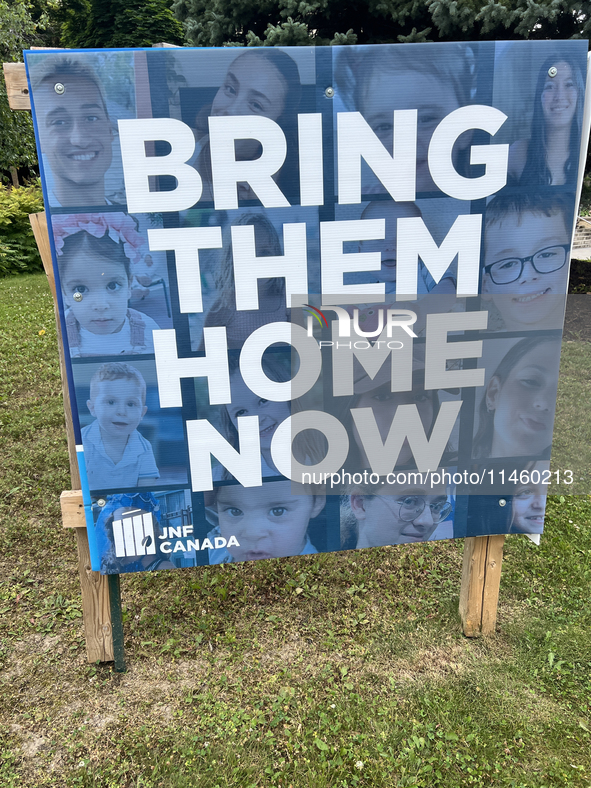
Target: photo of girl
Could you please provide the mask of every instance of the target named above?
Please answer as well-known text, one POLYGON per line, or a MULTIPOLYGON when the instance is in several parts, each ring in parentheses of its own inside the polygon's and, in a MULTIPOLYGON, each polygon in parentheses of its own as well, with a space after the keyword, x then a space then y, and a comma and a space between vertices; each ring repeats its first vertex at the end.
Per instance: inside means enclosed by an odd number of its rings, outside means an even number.
MULTIPOLYGON (((276 278, 259 281, 259 310, 236 311, 235 291, 233 269, 233 257, 230 230, 227 226, 223 256, 215 277, 217 297, 205 316, 204 327, 219 326, 226 326, 228 348, 232 349, 241 348, 246 338, 259 327, 268 323, 289 321, 289 311, 286 307, 285 284, 284 278, 276 278)), ((257 257, 273 257, 282 255, 281 243, 273 223, 262 213, 246 212, 233 222, 231 226, 253 226, 256 252, 257 257)), ((203 349, 201 342, 198 348, 203 349)))
POLYGON ((509 155, 509 177, 523 186, 532 187, 543 185, 563 185, 569 182, 576 183, 578 171, 579 143, 582 128, 585 85, 580 66, 573 57, 555 51, 541 64, 535 90, 530 134, 529 139, 519 139, 511 145, 509 155))
POLYGON ((320 515, 326 503, 326 496, 306 494, 305 486, 286 481, 266 482, 261 487, 245 488, 240 485, 227 485, 215 487, 212 492, 204 493, 207 518, 215 527, 207 536, 213 542, 214 536, 221 536, 228 540, 233 535, 239 544, 227 548, 209 549, 210 564, 229 563, 241 561, 310 554, 318 552, 311 541, 308 532, 311 521, 320 515))
POLYGON ((432 538, 439 525, 453 516, 453 505, 448 496, 445 487, 433 488, 410 487, 394 495, 380 495, 384 485, 378 484, 369 495, 365 485, 362 493, 355 492, 341 498, 341 549, 353 549, 427 541, 432 538))
POLYGON ((51 218, 65 310, 65 321, 71 357, 100 356, 153 353, 152 331, 160 327, 150 316, 127 306, 132 294, 132 266, 144 260, 141 250, 145 243, 143 237, 137 232, 136 223, 131 217, 121 213, 58 215, 51 218))
MULTIPOLYGON (((393 111, 398 110, 417 109, 418 117, 416 192, 434 192, 438 190, 430 175, 427 157, 430 140, 438 124, 452 111, 472 103, 475 92, 475 61, 472 48, 464 44, 442 44, 431 49, 429 57, 417 57, 416 44, 402 47, 377 45, 339 48, 335 50, 337 82, 348 110, 360 112, 389 152, 393 147, 393 111)), ((459 174, 466 174, 469 167, 467 155, 472 133, 466 133, 460 137, 454 148, 454 165, 459 174)), ((375 178, 362 189, 364 193, 384 193, 384 187, 375 178)))
POLYGON ((526 472, 529 479, 524 483, 518 484, 512 498, 512 517, 510 529, 510 533, 533 534, 539 534, 543 533, 547 493, 547 485, 542 484, 543 474, 549 467, 549 463, 531 463, 526 472))
MULTIPOLYGON (((284 165, 274 179, 291 204, 299 201, 293 192, 297 187, 297 114, 299 110, 301 87, 299 71, 295 60, 279 48, 267 48, 242 52, 232 61, 211 105, 202 107, 195 120, 195 133, 199 151, 194 163, 203 180, 202 202, 213 200, 211 165, 207 118, 211 116, 238 116, 253 115, 270 118, 282 128, 287 140, 287 156, 284 165)), ((236 146, 237 160, 252 160, 259 157, 261 148, 258 142, 251 140, 240 140, 236 146)), ((246 200, 259 199, 246 183, 238 187, 238 199, 246 200)))
MULTIPOLYGON (((514 344, 497 366, 485 387, 478 409, 478 426, 473 442, 473 454, 474 458, 529 456, 543 458, 548 456, 551 444, 556 400, 561 341, 550 335, 523 339, 514 344)), ((483 367, 487 365, 487 346, 481 359, 483 367)))

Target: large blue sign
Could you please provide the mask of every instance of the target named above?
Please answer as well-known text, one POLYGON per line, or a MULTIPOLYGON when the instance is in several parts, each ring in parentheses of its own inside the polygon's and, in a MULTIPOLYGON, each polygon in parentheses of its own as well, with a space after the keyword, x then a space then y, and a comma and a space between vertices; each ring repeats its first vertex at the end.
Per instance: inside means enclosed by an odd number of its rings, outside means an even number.
POLYGON ((112 50, 25 53, 49 223, 93 568, 110 573, 221 563, 492 533, 542 533, 562 331, 584 123, 587 41, 528 41, 338 47, 112 50))

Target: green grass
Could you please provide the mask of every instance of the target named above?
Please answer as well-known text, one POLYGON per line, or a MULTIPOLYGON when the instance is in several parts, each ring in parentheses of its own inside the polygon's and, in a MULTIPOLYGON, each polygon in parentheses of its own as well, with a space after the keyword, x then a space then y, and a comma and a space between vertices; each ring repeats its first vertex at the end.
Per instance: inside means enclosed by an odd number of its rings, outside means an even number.
MULTIPOLYGON (((588 498, 555 497, 549 502, 546 531, 539 549, 520 536, 506 541, 497 634, 486 640, 465 640, 457 616, 462 542, 447 542, 122 577, 127 675, 114 674, 110 665, 87 665, 85 658, 74 537, 60 526, 58 496, 69 485, 52 304, 43 275, 0 280, 0 537, 3 548, 0 558, 0 787, 68 786, 178 788, 228 786, 336 787, 355 786, 489 786, 589 788, 591 781, 591 505, 588 498)), ((578 343, 573 343, 570 361, 577 364, 578 343)))

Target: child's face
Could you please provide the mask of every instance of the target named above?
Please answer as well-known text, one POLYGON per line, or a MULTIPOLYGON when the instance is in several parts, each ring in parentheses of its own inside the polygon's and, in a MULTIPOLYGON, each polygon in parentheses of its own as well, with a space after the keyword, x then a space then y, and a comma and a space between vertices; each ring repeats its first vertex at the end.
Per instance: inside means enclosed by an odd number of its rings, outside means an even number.
POLYGON ((109 436, 118 438, 130 435, 136 429, 148 409, 143 403, 142 389, 139 383, 131 379, 122 378, 120 379, 99 381, 94 392, 94 398, 87 401, 87 406, 92 416, 96 418, 103 433, 109 436))
POLYGON ((440 521, 440 513, 448 502, 446 493, 427 495, 427 490, 408 490, 398 495, 371 496, 351 495, 351 507, 359 523, 360 541, 363 546, 395 545, 412 542, 426 541, 430 538, 440 521), (419 513, 412 519, 411 511, 413 507, 419 513))
POLYGON ((489 294, 500 313, 508 330, 516 330, 520 328, 553 327, 544 325, 544 319, 564 302, 558 297, 565 294, 568 271, 567 256, 562 250, 551 248, 570 244, 570 239, 562 213, 554 213, 550 216, 528 212, 521 215, 513 214, 487 229, 485 243, 485 266, 505 261, 497 278, 503 277, 503 269, 519 272, 520 264, 515 258, 526 258, 546 249, 540 261, 542 266, 555 255, 559 265, 564 254, 565 264, 557 270, 547 273, 539 273, 533 267, 531 261, 525 262, 521 274, 517 280, 506 284, 498 284, 493 281, 495 274, 485 273, 483 281, 483 293, 489 294))
MULTIPOLYGON (((513 516, 511 530, 520 533, 543 533, 547 485, 540 484, 525 484, 518 487, 513 497, 512 506, 512 512, 513 516)), ((541 474, 542 464, 536 464, 535 468, 541 474)))
POLYGON ((45 82, 38 91, 40 108, 40 130, 43 152, 47 157, 54 177, 73 186, 89 185, 100 181, 112 162, 112 129, 102 98, 95 84, 87 79, 79 77, 68 77, 65 83, 66 91, 61 95, 56 94, 52 84, 45 82))
POLYGON ((103 335, 115 333, 121 330, 127 313, 128 301, 131 296, 131 288, 125 269, 121 264, 112 262, 90 252, 78 252, 68 261, 62 279, 62 286, 65 303, 72 311, 82 327, 94 334, 103 335), (83 296, 81 301, 74 300, 73 296, 77 291, 83 296))
POLYGON ((363 212, 363 219, 385 219, 385 238, 381 240, 362 241, 359 245, 359 252, 379 252, 381 256, 381 270, 375 273, 377 279, 382 282, 396 283, 396 255, 397 233, 397 218, 418 217, 422 216, 419 210, 415 205, 405 205, 389 201, 380 202, 376 201, 370 204, 363 212))
POLYGON ((578 93, 570 65, 565 62, 561 62, 556 65, 557 73, 554 78, 547 77, 542 91, 541 100, 544 119, 547 127, 558 129, 562 127, 570 127, 577 107, 578 93))
POLYGON ((557 374, 560 351, 560 344, 549 342, 540 345, 523 356, 509 373, 503 385, 494 375, 487 388, 486 405, 494 411, 493 456, 537 455, 548 447, 552 440, 552 433, 557 390, 557 374))
POLYGON ((324 506, 324 497, 307 495, 296 496, 292 495, 292 483, 288 481, 266 483, 259 487, 247 488, 238 485, 226 486, 219 488, 216 502, 221 535, 228 540, 233 534, 241 546, 228 548, 234 559, 238 561, 287 556, 300 554, 305 544, 309 520, 318 515, 324 506))
MULTIPOLYGON (((429 144, 434 131, 442 119, 460 106, 453 87, 444 79, 433 75, 414 72, 402 72, 395 75, 389 72, 376 73, 368 83, 367 93, 362 102, 362 113, 366 120, 388 150, 392 152, 393 138, 393 110, 418 109, 416 188, 418 192, 436 191, 437 187, 431 177, 427 161, 429 144)), ((465 147, 469 142, 470 138, 463 135, 456 147, 465 147)))
POLYGON ((255 394, 247 387, 238 370, 231 377, 232 403, 226 406, 230 418, 234 427, 238 429, 237 417, 252 416, 258 416, 261 448, 269 448, 278 425, 290 415, 289 402, 275 402, 262 398, 255 394))

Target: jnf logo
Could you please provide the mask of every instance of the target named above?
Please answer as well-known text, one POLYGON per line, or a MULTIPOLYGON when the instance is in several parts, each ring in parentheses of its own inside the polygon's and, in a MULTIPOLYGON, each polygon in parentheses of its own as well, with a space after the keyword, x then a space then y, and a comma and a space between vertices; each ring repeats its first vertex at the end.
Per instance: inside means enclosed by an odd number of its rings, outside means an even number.
POLYGON ((113 520, 113 529, 116 557, 132 557, 156 554, 156 550, 152 514, 138 509, 129 510, 120 520, 113 520))
MULTIPOLYGON (((400 309, 369 307, 361 310, 357 307, 353 308, 353 315, 343 307, 322 305, 322 310, 335 312, 338 319, 338 338, 351 337, 351 326, 355 335, 366 339, 379 337, 385 329, 388 338, 392 338, 392 332, 395 327, 399 327, 412 338, 417 337, 411 327, 417 320, 417 313, 407 309, 400 309)), ((323 311, 309 304, 304 304, 302 308, 309 313, 307 317, 307 336, 312 338, 315 319, 322 327, 329 328, 329 322, 323 311)))

